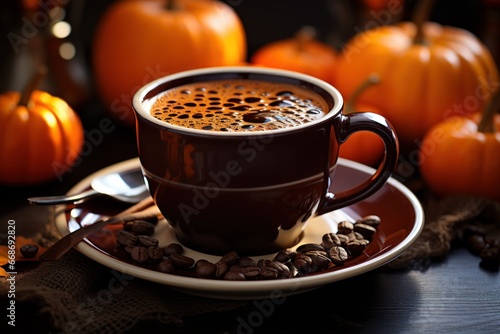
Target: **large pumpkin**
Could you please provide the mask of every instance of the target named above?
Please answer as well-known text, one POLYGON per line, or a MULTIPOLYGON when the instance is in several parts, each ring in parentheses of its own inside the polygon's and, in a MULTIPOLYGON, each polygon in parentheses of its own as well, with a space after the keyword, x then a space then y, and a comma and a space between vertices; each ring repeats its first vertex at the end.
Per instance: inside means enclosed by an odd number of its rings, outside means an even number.
MULTIPOLYGON (((418 10, 418 18, 413 22, 403 22, 397 25, 381 26, 358 34, 346 44, 338 60, 336 85, 345 96, 349 96, 370 73, 378 73, 382 82, 362 96, 360 101, 378 107, 394 126, 402 146, 414 146, 432 126, 454 115, 468 115, 481 111, 486 102, 486 96, 492 93, 499 80, 499 73, 491 53, 473 34, 462 29, 425 21, 423 11, 418 10)), ((421 4, 429 3, 423 0, 421 4)))
POLYGON ((23 94, 13 91, 0 94, 0 184, 15 186, 31 186, 58 179, 60 180, 63 174, 71 170, 79 157, 84 141, 84 133, 82 124, 79 117, 65 101, 44 91, 32 90, 33 86, 23 94))
POLYGON ((195 68, 241 64, 245 62, 246 54, 246 37, 241 21, 233 9, 224 3, 214 0, 121 0, 113 3, 102 17, 96 29, 92 52, 93 68, 98 92, 106 106, 118 120, 128 125, 134 125, 135 121, 131 105, 132 96, 143 84, 171 73, 195 68))
POLYGON ((334 69, 336 65, 336 50, 331 46, 317 39, 315 29, 309 26, 304 26, 293 37, 271 42, 262 46, 254 52, 250 60, 250 64, 296 71, 316 77, 332 84, 333 82, 334 69))

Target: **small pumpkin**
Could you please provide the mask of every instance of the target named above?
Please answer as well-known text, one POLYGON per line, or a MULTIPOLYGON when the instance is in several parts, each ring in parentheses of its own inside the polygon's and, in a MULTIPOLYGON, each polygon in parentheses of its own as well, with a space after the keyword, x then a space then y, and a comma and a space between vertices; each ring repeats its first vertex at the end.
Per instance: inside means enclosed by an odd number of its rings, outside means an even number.
POLYGON ((163 76, 176 72, 203 67, 233 65, 242 65, 246 59, 246 36, 242 23, 234 10, 227 4, 214 0, 120 0, 112 3, 101 18, 96 29, 92 46, 93 71, 98 93, 105 105, 118 122, 135 127, 135 119, 131 104, 132 97, 137 90, 146 83, 163 76))
POLYGON ((6 92, 0 95, 0 184, 15 186, 27 186, 39 184, 57 179, 72 168, 80 154, 84 140, 83 126, 79 117, 69 105, 63 100, 46 92, 35 89, 43 76, 42 72, 36 75, 27 87, 23 94, 14 91, 6 92))
POLYGON ((474 34, 462 29, 426 21, 433 1, 421 0, 417 6, 413 22, 402 22, 398 24, 378 27, 359 33, 344 46, 338 60, 336 85, 344 95, 349 96, 370 73, 378 73, 381 79, 381 83, 362 96, 360 102, 368 103, 384 111, 385 115, 395 127, 404 152, 409 147, 413 150, 416 141, 420 140, 432 126, 451 116, 458 115, 470 115, 484 109, 485 101, 480 97, 492 93, 499 80, 498 68, 489 50, 474 34))
POLYGON ((334 68, 336 64, 336 50, 332 47, 316 38, 316 32, 314 28, 309 26, 305 26, 300 29, 294 37, 276 41, 264 45, 255 51, 250 59, 250 63, 254 65, 276 68, 294 71, 310 75, 323 80, 329 83, 333 83, 334 68))
MULTIPOLYGON (((374 133, 367 131, 361 131, 353 134, 341 146, 339 152, 340 157, 359 162, 369 166, 375 167, 378 166, 384 155, 385 148, 381 139, 374 133)), ((358 99, 369 87, 379 83, 379 78, 376 74, 372 74, 353 94, 348 100, 344 108, 344 113, 349 114, 357 111, 370 112, 381 114, 380 110, 366 104, 358 103, 358 99)))
POLYGON ((426 135, 421 144, 419 156, 420 171, 423 179, 431 190, 440 195, 465 194, 492 198, 500 202, 500 89, 493 100, 485 108, 482 114, 478 113, 468 117, 456 116, 434 126, 426 135))

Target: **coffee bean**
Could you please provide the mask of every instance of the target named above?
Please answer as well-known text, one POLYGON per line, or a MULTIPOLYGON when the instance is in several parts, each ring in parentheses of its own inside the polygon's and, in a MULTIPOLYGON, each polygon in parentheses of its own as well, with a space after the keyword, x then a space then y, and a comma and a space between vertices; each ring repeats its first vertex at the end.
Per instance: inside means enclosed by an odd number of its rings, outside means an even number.
POLYGON ((137 246, 133 246, 130 245, 126 246, 124 248, 127 253, 131 254, 132 250, 137 246))
POLYGON ((261 268, 266 267, 271 261, 272 260, 266 259, 259 259, 257 265, 261 268))
POLYGON ((196 261, 195 266, 195 271, 198 276, 203 277, 210 277, 214 276, 216 268, 215 264, 206 260, 203 259, 201 260, 196 261))
POLYGON ((272 268, 277 270, 278 274, 278 278, 289 278, 290 276, 290 268, 288 267, 284 264, 278 261, 272 261, 268 263, 267 268, 272 268))
POLYGON ((137 221, 126 222, 124 225, 124 230, 128 231, 136 235, 146 235, 150 236, 154 233, 155 225, 145 220, 135 220, 137 221))
POLYGON ((274 268, 268 267, 262 267, 260 270, 260 276, 264 279, 274 279, 278 277, 278 270, 274 268))
POLYGON ((354 225, 354 231, 360 234, 366 239, 371 240, 376 231, 377 230, 373 227, 369 225, 361 223, 358 223, 354 225))
POLYGON ((36 256, 38 252, 39 248, 36 244, 25 244, 27 245, 23 245, 20 249, 21 254, 26 258, 32 258, 36 256))
POLYGON ((148 251, 149 259, 156 262, 156 261, 160 261, 163 258, 164 254, 163 249, 160 247, 156 246, 152 246, 148 248, 148 251))
POLYGON ((260 272, 261 268, 257 266, 247 266, 249 267, 244 267, 241 271, 242 274, 248 279, 255 279, 260 276, 260 272))
POLYGON ((306 255, 310 257, 312 261, 311 266, 311 271, 315 272, 327 269, 332 261, 329 259, 326 252, 316 251, 311 251, 306 253, 306 255))
POLYGON ((241 281, 242 281, 246 280, 246 277, 240 271, 236 271, 230 270, 224 274, 224 280, 241 281))
POLYGON ((183 246, 177 243, 172 243, 164 247, 164 254, 167 256, 169 256, 173 254, 182 254, 184 251, 183 246))
POLYGON ((141 235, 137 236, 139 244, 145 247, 148 247, 157 246, 159 242, 158 240, 150 236, 144 235, 141 235))
POLYGON ((377 228, 380 223, 381 223, 381 219, 379 216, 375 215, 369 215, 357 220, 356 224, 361 223, 361 224, 365 224, 371 226, 375 228, 377 228))
POLYGON ((340 242, 340 246, 346 246, 349 241, 349 237, 346 235, 339 233, 337 233, 337 237, 339 238, 340 242))
POLYGON ((328 255, 332 262, 336 265, 343 265, 347 260, 349 256, 347 251, 344 247, 340 246, 333 246, 329 251, 328 255))
POLYGON ((157 267, 158 271, 165 273, 173 273, 174 271, 174 267, 172 263, 169 259, 165 259, 159 263, 157 267))
POLYGON ((326 251, 327 251, 332 247, 341 245, 341 243, 340 239, 337 234, 333 233, 326 233, 328 234, 324 234, 322 238, 322 245, 325 250, 326 251))
POLYGON ((215 272, 214 276, 217 278, 223 278, 224 276, 228 270, 228 266, 226 262, 222 261, 219 261, 215 263, 215 272))
POLYGON ((257 264, 255 260, 249 257, 245 257, 240 257, 238 260, 238 264, 244 267, 257 266, 257 264))
POLYGON ((138 237, 132 233, 127 231, 121 230, 117 232, 116 237, 117 242, 121 245, 126 246, 134 246, 136 245, 138 241, 138 237))
POLYGON ((353 232, 354 226, 354 224, 348 221, 342 221, 338 223, 338 231, 337 233, 348 235, 349 233, 353 232))
POLYGON ((181 254, 172 254, 168 257, 172 263, 175 267, 180 268, 187 269, 193 266, 195 262, 195 260, 189 257, 185 256, 181 254))
POLYGON ((297 248, 297 252, 304 253, 308 252, 309 251, 323 251, 325 250, 324 247, 318 244, 310 243, 306 244, 304 244, 300 246, 297 248))
POLYGON ((148 249, 145 247, 138 246, 133 248, 131 254, 132 259, 137 262, 142 263, 146 262, 149 258, 148 249))
POLYGON ((290 260, 293 255, 294 257, 295 253, 296 252, 291 249, 283 249, 285 250, 281 250, 275 255, 274 260, 280 262, 284 263, 290 260))
POLYGON ((295 257, 293 261, 294 266, 295 266, 300 273, 308 273, 311 271, 312 259, 308 256, 304 254, 298 253, 295 257))
POLYGON ((357 256, 361 254, 365 249, 366 247, 366 243, 362 242, 359 240, 352 240, 354 241, 350 241, 347 245, 347 248, 349 252, 352 256, 357 256))
POLYGON ((224 262, 229 266, 230 266, 238 261, 238 256, 237 252, 233 251, 224 255, 224 256, 219 260, 224 262))

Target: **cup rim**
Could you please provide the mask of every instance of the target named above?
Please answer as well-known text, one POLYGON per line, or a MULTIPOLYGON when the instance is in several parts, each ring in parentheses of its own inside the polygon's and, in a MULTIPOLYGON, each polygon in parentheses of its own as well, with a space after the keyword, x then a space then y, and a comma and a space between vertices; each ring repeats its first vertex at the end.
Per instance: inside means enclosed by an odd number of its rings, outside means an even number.
MULTIPOLYGON (((310 127, 327 121, 336 116, 343 108, 343 99, 341 94, 334 86, 327 82, 310 75, 288 70, 255 66, 215 66, 181 71, 158 78, 144 85, 136 91, 133 97, 132 102, 133 109, 135 114, 150 122, 155 124, 162 128, 174 130, 180 132, 202 135, 219 136, 224 137, 231 136, 254 136, 276 134, 291 132, 310 127), (333 102, 333 107, 322 117, 312 121, 292 127, 277 129, 266 131, 231 132, 217 131, 209 131, 201 129, 194 129, 172 124, 158 119, 151 115, 149 109, 154 101, 150 101, 148 107, 145 107, 146 96, 165 83, 184 78, 195 76, 199 76, 215 74, 233 73, 265 75, 272 77, 281 77, 304 82, 317 87, 332 98, 333 102)), ((155 96, 161 94, 162 90, 155 94, 155 96)))

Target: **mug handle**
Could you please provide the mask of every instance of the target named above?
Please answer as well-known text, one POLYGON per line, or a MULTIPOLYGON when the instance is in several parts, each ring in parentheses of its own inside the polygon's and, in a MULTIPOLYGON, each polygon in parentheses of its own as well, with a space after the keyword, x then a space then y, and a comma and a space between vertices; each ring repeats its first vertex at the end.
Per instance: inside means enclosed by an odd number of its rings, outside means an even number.
POLYGON ((351 189, 335 194, 328 192, 319 206, 317 212, 319 215, 339 209, 367 198, 378 190, 384 185, 391 175, 397 164, 399 153, 399 145, 396 133, 393 127, 387 119, 380 115, 370 112, 358 112, 350 114, 340 114, 334 127, 341 130, 337 132, 337 140, 341 146, 351 134, 361 131, 369 131, 374 133, 382 139, 385 147, 385 151, 384 158, 373 175, 362 183, 351 189))

